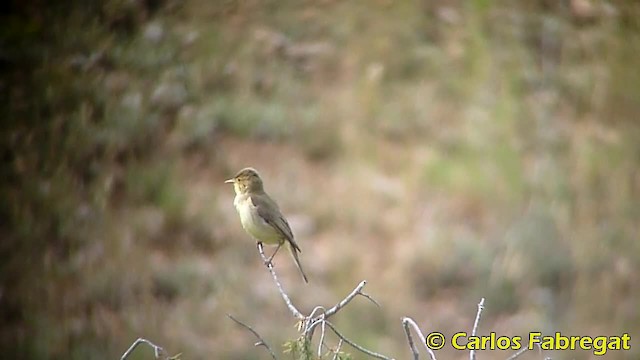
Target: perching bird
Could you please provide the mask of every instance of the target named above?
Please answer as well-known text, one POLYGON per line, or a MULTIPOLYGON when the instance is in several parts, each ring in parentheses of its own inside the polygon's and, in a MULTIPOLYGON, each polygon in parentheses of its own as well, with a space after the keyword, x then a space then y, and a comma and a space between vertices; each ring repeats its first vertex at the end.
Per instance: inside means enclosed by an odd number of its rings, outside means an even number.
POLYGON ((234 201, 234 205, 239 215, 243 229, 259 243, 278 246, 269 260, 273 258, 283 244, 287 246, 304 280, 308 283, 307 277, 301 265, 298 254, 301 250, 295 241, 290 227, 287 221, 280 211, 277 204, 264 190, 263 183, 257 171, 252 168, 245 168, 240 171, 232 178, 225 181, 225 183, 233 183, 236 195, 234 201))

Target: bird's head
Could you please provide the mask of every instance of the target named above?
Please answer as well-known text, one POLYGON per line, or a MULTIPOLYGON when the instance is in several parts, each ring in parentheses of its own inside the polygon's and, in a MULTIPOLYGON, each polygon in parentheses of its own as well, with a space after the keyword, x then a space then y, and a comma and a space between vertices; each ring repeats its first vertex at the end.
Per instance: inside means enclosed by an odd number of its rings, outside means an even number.
POLYGON ((263 183, 258 173, 255 169, 251 168, 244 168, 237 173, 234 177, 225 181, 225 183, 233 183, 236 194, 243 194, 251 192, 263 191, 263 183))

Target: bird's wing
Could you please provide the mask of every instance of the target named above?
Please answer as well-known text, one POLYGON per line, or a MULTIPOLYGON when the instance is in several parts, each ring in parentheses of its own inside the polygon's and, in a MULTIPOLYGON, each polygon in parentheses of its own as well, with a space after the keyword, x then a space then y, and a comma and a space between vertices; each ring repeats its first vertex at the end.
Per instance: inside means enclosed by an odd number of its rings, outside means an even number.
POLYGON ((269 198, 267 194, 263 194, 262 196, 250 196, 252 203, 256 208, 259 216, 268 224, 275 228, 297 251, 302 252, 296 243, 291 229, 288 223, 280 211, 277 205, 273 200, 269 198))

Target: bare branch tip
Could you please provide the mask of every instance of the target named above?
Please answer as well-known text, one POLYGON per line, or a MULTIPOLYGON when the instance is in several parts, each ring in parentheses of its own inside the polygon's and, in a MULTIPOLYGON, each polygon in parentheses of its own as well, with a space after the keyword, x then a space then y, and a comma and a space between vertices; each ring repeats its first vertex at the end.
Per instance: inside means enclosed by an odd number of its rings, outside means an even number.
POLYGON ((364 297, 366 298, 373 303, 378 307, 380 308, 381 306, 375 299, 368 294, 363 292, 360 292, 359 294, 364 297))
MULTIPOLYGON (((156 359, 163 359, 167 357, 165 350, 161 347, 146 339, 142 338, 138 338, 125 352, 122 356, 120 360, 125 360, 131 353, 139 344, 144 343, 148 345, 154 349, 154 354, 156 359)), ((172 359, 179 359, 181 354, 179 354, 169 358, 172 359)))
POLYGON ((277 358, 275 354, 268 344, 267 344, 257 331, 256 332, 253 328, 237 319, 230 314, 228 312, 226 315, 232 320, 252 333, 258 340, 254 345, 255 347, 262 346, 268 351, 271 356, 273 360, 277 360, 277 358))

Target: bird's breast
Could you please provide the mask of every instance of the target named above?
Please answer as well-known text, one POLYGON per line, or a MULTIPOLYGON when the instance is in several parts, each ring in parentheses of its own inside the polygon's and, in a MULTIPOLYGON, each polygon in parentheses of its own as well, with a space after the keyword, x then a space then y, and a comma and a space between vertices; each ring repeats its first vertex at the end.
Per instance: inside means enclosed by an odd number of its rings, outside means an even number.
POLYGON ((242 226, 245 230, 248 233, 257 240, 269 244, 277 243, 281 241, 281 235, 259 215, 258 210, 254 205, 249 195, 240 195, 235 197, 234 204, 235 206, 240 218, 242 226))

